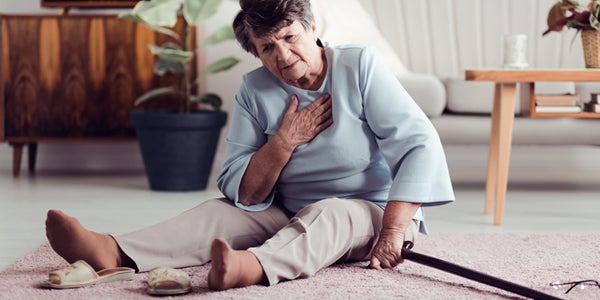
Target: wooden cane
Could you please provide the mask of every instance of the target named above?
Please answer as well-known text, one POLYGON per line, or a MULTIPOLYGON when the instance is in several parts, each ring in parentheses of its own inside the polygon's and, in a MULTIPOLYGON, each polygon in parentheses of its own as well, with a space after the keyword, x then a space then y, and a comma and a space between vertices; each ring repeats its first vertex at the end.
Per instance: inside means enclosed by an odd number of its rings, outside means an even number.
POLYGON ((561 299, 550 295, 546 294, 533 289, 510 282, 490 275, 467 268, 436 258, 411 251, 413 243, 409 241, 405 241, 403 245, 402 256, 404 259, 412 261, 454 274, 460 276, 507 291, 521 295, 529 298, 543 300, 547 299, 552 300, 561 299))

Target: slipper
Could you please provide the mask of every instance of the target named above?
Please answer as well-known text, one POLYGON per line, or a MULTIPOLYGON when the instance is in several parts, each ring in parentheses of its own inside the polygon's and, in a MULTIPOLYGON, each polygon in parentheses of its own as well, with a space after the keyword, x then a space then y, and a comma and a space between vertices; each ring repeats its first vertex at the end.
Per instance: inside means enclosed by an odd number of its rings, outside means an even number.
POLYGON ((49 280, 43 282, 39 285, 42 287, 57 289, 66 289, 83 287, 96 284, 122 280, 131 280, 134 276, 135 270, 131 268, 122 267, 106 269, 96 272, 94 270, 89 264, 82 260, 79 260, 69 266, 59 270, 53 271, 49 273, 49 280))
POLYGON ((191 284, 189 275, 186 272, 168 267, 163 266, 152 269, 148 274, 148 284, 147 293, 151 295, 178 295, 187 293, 191 291, 191 284))

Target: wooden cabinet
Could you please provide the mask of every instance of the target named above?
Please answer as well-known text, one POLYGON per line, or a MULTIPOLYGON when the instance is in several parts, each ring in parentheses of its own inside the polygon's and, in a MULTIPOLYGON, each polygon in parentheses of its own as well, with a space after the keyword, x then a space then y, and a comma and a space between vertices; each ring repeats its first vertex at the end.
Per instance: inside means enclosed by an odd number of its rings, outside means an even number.
MULTIPOLYGON (((162 44, 166 42, 178 42, 166 36, 155 32, 141 24, 111 16, 42 16, 0 15, 0 94, 2 98, 0 104, 0 141, 9 142, 13 147, 13 174, 18 177, 23 146, 30 145, 29 169, 33 171, 35 166, 36 143, 44 140, 63 141, 94 139, 130 139, 136 136, 129 119, 129 114, 133 107, 133 100, 146 91, 155 87, 180 84, 181 78, 173 75, 157 77, 153 73, 155 58, 148 49, 148 44, 162 44)), ((145 108, 154 107, 173 108, 177 107, 172 98, 149 102, 145 108)), ((183 25, 175 28, 183 37, 183 25)))

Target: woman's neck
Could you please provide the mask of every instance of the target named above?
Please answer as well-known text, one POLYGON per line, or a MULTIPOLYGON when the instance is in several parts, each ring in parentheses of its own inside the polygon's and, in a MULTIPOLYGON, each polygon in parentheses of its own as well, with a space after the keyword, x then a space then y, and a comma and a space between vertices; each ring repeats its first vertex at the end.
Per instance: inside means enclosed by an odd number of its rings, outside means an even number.
POLYGON ((321 53, 320 66, 315 73, 316 75, 315 79, 311 82, 307 82, 307 86, 306 89, 311 90, 319 90, 322 85, 325 79, 327 72, 328 64, 324 48, 320 47, 319 50, 321 53))

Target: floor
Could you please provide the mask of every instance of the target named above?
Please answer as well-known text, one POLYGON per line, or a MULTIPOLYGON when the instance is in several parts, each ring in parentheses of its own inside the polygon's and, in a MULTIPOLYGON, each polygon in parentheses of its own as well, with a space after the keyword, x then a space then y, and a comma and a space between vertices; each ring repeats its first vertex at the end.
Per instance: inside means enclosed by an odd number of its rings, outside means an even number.
MULTIPOLYGON (((600 153, 598 147, 578 148, 516 147, 513 151, 504 223, 499 226, 492 225, 492 216, 482 214, 483 207, 486 149, 465 147, 448 147, 446 151, 457 198, 455 203, 441 207, 426 209, 426 216, 431 233, 511 232, 518 233, 600 233, 600 166, 596 159, 600 153)), ((126 171, 62 170, 42 167, 33 177, 25 172, 18 178, 13 178, 9 166, 1 166, 0 174, 0 270, 7 267, 20 257, 45 242, 44 229, 45 212, 50 208, 60 209, 79 218, 83 225, 90 229, 103 232, 124 232, 143 227, 177 214, 205 199, 216 197, 220 194, 212 183, 206 191, 181 193, 165 192, 153 192, 149 190, 143 172, 139 170, 126 171)))

